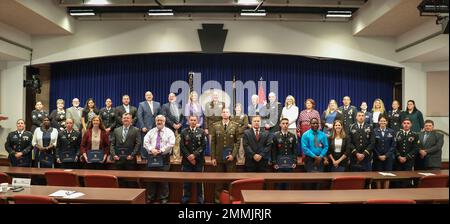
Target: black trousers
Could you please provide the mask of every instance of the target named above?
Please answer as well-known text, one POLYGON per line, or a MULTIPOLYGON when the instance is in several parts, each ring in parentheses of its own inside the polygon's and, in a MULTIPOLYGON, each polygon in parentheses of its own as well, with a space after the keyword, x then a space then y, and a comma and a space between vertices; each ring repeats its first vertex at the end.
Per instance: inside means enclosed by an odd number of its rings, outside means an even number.
MULTIPOLYGON (((136 170, 137 166, 137 164, 136 159, 130 160, 126 160, 125 158, 117 161, 116 160, 113 166, 112 166, 114 170, 136 170)), ((136 188, 138 187, 138 183, 135 181, 130 181, 120 180, 119 178, 119 186, 121 187, 132 188, 136 188)))

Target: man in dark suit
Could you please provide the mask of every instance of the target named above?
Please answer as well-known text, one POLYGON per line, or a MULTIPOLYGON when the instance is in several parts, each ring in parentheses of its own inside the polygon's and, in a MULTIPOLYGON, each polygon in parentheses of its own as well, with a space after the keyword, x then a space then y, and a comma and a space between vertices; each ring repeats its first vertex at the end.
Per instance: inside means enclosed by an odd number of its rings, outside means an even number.
MULTIPOLYGON (((146 133, 150 130, 155 127, 155 119, 158 114, 160 114, 161 107, 159 102, 153 101, 153 94, 149 91, 145 92, 145 97, 146 101, 140 102, 137 113, 137 117, 138 127, 140 128, 141 132, 142 139, 143 139, 146 133)), ((145 149, 142 145, 141 150, 141 155, 144 159, 148 156, 145 149)))
POLYGON ((165 116, 166 118, 166 127, 167 127, 173 131, 174 133, 176 132, 180 133, 182 125, 184 122, 184 116, 183 116, 181 107, 176 101, 176 96, 174 93, 170 93, 168 98, 169 102, 163 105, 161 109, 161 114, 165 116))
POLYGON ((245 153, 245 164, 247 172, 268 172, 270 157, 270 150, 272 146, 272 139, 270 136, 268 131, 262 131, 260 126, 261 122, 261 117, 258 115, 252 117, 252 128, 244 131, 243 140, 243 145, 245 153))
POLYGON ((110 149, 110 153, 112 157, 115 162, 115 168, 121 170, 132 170, 136 169, 136 156, 139 151, 142 144, 139 129, 131 125, 131 114, 127 113, 124 113, 121 120, 123 125, 115 129, 111 136, 110 149))
POLYGON ((175 146, 173 148, 173 157, 174 159, 179 161, 181 159, 180 148, 179 144, 180 140, 179 135, 182 129, 182 125, 185 123, 184 118, 185 120, 184 114, 183 116, 181 105, 178 104, 176 100, 177 99, 175 94, 174 93, 170 93, 168 97, 169 102, 163 105, 161 109, 161 114, 165 116, 166 120, 165 124, 167 128, 171 129, 175 134, 176 138, 175 146))
POLYGON ((130 97, 128 95, 124 95, 122 98, 122 105, 118 106, 115 108, 116 114, 117 127, 123 126, 122 125, 122 115, 125 113, 129 113, 132 117, 132 124, 130 125, 135 125, 137 121, 137 108, 133 106, 129 105, 130 101, 130 97))
POLYGON ((438 133, 434 130, 434 122, 431 120, 426 120, 424 126, 424 131, 419 133, 419 154, 417 159, 416 157, 416 166, 418 165, 417 160, 423 160, 423 167, 415 167, 415 170, 421 169, 430 170, 440 170, 441 166, 442 158, 442 149, 444 142, 442 134, 438 133))

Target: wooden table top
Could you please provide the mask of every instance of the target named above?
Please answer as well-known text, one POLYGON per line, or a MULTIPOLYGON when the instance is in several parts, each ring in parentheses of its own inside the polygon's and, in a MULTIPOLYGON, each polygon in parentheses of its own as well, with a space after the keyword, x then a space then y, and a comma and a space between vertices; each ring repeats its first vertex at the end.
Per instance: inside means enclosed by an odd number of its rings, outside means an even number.
POLYGON ((29 188, 25 188, 22 192, 12 192, 11 190, 6 193, 0 192, 0 198, 5 198, 10 199, 14 195, 32 195, 47 196, 59 190, 67 190, 79 192, 86 194, 78 198, 70 199, 60 197, 54 197, 58 202, 69 203, 92 203, 99 204, 103 203, 114 204, 145 204, 146 194, 145 196, 146 189, 128 188, 102 188, 80 187, 47 186, 33 185, 29 188))
MULTIPOLYGON (((443 174, 448 175, 448 170, 434 171, 395 171, 389 172, 397 175, 394 177, 381 175, 377 172, 338 172, 308 173, 299 172, 291 173, 252 173, 240 172, 230 173, 208 172, 197 173, 193 172, 139 171, 105 170, 74 169, 68 172, 74 172, 80 176, 84 176, 88 174, 104 174, 113 175, 119 178, 130 179, 138 179, 142 181, 156 181, 179 182, 229 182, 240 179, 253 178, 262 178, 266 180, 266 182, 282 182, 317 181, 330 181, 336 177, 349 176, 363 176, 368 179, 377 180, 392 180, 418 178, 424 176, 418 173, 423 172, 428 172, 438 174, 443 174)), ((48 171, 53 171, 57 170, 62 171, 65 169, 43 168, 13 167, 0 166, 0 171, 12 175, 26 175, 43 176, 48 171)))
POLYGON ((449 199, 449 188, 407 188, 403 189, 377 189, 355 190, 243 190, 242 193, 243 199, 245 204, 293 204, 314 202, 337 203, 363 203, 371 199, 405 199, 414 200, 417 202, 426 202, 435 201, 448 203, 449 199))

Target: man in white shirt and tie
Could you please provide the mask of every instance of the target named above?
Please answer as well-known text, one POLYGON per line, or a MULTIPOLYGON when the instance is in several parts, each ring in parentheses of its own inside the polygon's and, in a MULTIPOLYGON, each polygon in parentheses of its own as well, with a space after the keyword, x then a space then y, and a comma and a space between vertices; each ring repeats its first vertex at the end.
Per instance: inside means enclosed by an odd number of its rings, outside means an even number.
MULTIPOLYGON (((156 127, 147 132, 144 138, 144 147, 147 151, 149 159, 148 160, 148 170, 153 171, 170 171, 170 155, 175 144, 175 135, 173 131, 165 126, 166 119, 164 115, 159 115, 155 117, 156 127), (152 158, 162 156, 162 164, 158 164, 156 165, 152 163, 152 158)), ((156 200, 156 194, 158 185, 160 189, 160 199, 161 203, 167 203, 169 196, 169 186, 168 182, 153 182, 148 184, 148 197, 150 201, 156 200)))

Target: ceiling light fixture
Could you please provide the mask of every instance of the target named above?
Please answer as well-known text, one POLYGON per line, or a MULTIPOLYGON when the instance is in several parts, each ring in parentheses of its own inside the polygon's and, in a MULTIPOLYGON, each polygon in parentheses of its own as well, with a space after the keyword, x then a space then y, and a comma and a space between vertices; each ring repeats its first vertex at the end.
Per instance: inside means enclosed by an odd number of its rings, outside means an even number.
POLYGON ((256 10, 242 9, 240 15, 243 16, 266 16, 266 11, 264 9, 258 10, 254 11, 256 10))
POLYGON ((94 16, 95 14, 94 10, 92 9, 71 9, 69 12, 70 15, 73 16, 94 16))
POLYGON ((239 0, 236 2, 240 5, 254 5, 259 4, 259 1, 257 0, 239 0))
POLYGON ((88 0, 83 4, 88 5, 97 5, 102 6, 100 5, 105 5, 112 4, 107 0, 88 0))
POLYGON ((171 9, 151 9, 148 11, 148 15, 151 16, 173 16, 174 14, 173 10, 171 9))
POLYGON ((350 11, 328 11, 326 15, 327 18, 348 18, 352 17, 352 12, 350 11))

